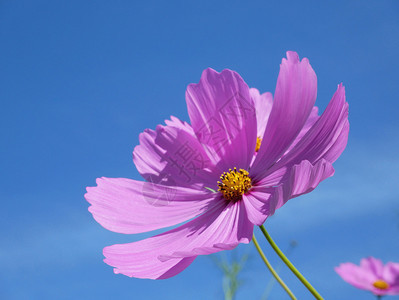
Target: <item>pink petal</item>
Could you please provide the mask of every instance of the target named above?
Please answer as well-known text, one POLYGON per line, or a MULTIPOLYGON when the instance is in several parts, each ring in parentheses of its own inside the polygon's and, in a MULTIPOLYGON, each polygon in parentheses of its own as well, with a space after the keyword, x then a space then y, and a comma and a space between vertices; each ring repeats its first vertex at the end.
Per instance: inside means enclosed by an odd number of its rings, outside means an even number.
POLYGON ((174 259, 162 262, 156 257, 154 255, 153 251, 145 251, 144 246, 141 252, 134 253, 130 253, 130 247, 133 243, 129 244, 120 244, 114 245, 104 248, 103 253, 106 258, 104 262, 111 266, 115 267, 113 272, 116 274, 122 274, 131 277, 151 279, 167 279, 180 273, 188 267, 194 260, 196 256, 174 259))
MULTIPOLYGON (((284 176, 293 165, 289 165, 283 166, 279 163, 275 164, 281 168, 276 170, 276 167, 272 168, 273 172, 272 173, 268 172, 264 178, 259 179, 259 185, 268 186, 276 186, 280 185, 281 181, 284 176)), ((300 132, 297 137, 286 152, 286 154, 291 151, 291 150, 303 137, 315 123, 319 119, 318 112, 318 107, 314 106, 304 126, 300 132)))
POLYGON ((196 138, 195 135, 194 131, 191 126, 191 125, 186 122, 179 119, 177 117, 171 116, 171 119, 169 120, 165 120, 166 125, 169 126, 176 127, 184 130, 191 135, 196 138))
POLYGON ((266 188, 253 186, 248 194, 243 195, 243 199, 249 220, 255 225, 262 225, 268 217, 272 214, 270 206, 272 196, 275 190, 271 188, 266 188))
POLYGON ((327 161, 322 159, 313 165, 308 161, 303 161, 298 165, 294 166, 291 172, 291 177, 287 186, 287 190, 293 198, 309 192, 315 189, 319 183, 334 174, 334 170, 331 164, 327 161))
POLYGON ((165 186, 153 183, 120 178, 99 178, 97 181, 97 187, 88 187, 85 197, 90 204, 89 210, 93 215, 97 222, 107 229, 117 232, 130 234, 144 232, 175 225, 188 220, 202 213, 217 203, 215 199, 215 194, 205 190, 197 190, 186 188, 165 186))
POLYGON ((215 163, 218 163, 222 172, 234 167, 247 169, 252 159, 256 144, 256 118, 254 104, 249 92, 249 88, 243 80, 237 73, 230 70, 225 70, 219 73, 211 69, 205 69, 198 84, 190 84, 187 89, 186 96, 188 111, 192 126, 200 142, 205 145, 215 163))
POLYGON ((322 157, 331 162, 335 162, 342 153, 345 148, 347 144, 349 132, 349 127, 350 127, 348 119, 346 117, 346 119, 341 122, 343 122, 343 126, 341 131, 337 134, 337 136, 334 141, 329 148, 322 156, 322 157))
MULTIPOLYGON (((248 243, 252 240, 253 225, 248 219, 245 208, 244 203, 240 201, 234 204, 230 202, 221 211, 215 208, 213 215, 210 212, 208 216, 203 215, 196 219, 187 227, 188 231, 184 234, 185 241, 177 247, 173 253, 165 253, 159 257, 162 260, 167 260, 172 258, 187 257, 194 255, 205 255, 217 252, 223 250, 229 250, 233 249, 240 243, 248 243)), ((220 198, 220 202, 224 203, 224 199, 220 198)))
POLYGON ((388 289, 386 293, 388 295, 399 295, 399 286, 397 285, 395 286, 394 286, 388 289))
POLYGON ((360 267, 367 271, 368 272, 373 273, 377 278, 382 279, 383 272, 384 266, 382 261, 373 257, 369 257, 361 260, 360 265, 360 267))
POLYGON ((305 123, 305 124, 298 135, 290 146, 286 152, 286 153, 290 152, 293 148, 303 137, 315 123, 319 118, 318 111, 318 107, 314 106, 308 118, 305 123))
MULTIPOLYGON (((261 95, 256 88, 250 88, 250 92, 255 104, 257 120, 257 136, 262 138, 264 134, 269 117, 272 108, 273 102, 273 98, 272 94, 268 92, 261 95)), ((309 116, 300 132, 288 149, 286 153, 290 151, 303 137, 306 133, 315 123, 319 119, 318 111, 318 107, 314 106, 309 116)))
POLYGON ((343 280, 356 287, 361 289, 373 291, 373 284, 377 279, 374 274, 367 271, 354 264, 350 263, 344 263, 334 269, 341 276, 343 280))
POLYGON ((383 279, 387 281, 390 285, 391 286, 397 286, 395 287, 399 288, 399 263, 388 262, 384 267, 383 272, 383 279))
POLYGON ((176 267, 182 260, 192 258, 198 255, 214 253, 222 250, 235 248, 239 243, 249 243, 252 237, 253 226, 247 219, 245 210, 240 201, 234 204, 224 202, 220 199, 219 205, 214 207, 202 215, 191 221, 179 227, 159 235, 133 243, 109 246, 104 249, 105 261, 108 264, 115 267, 115 272, 131 276, 142 278, 150 278, 154 279, 165 278, 165 274, 170 274, 169 268, 175 268, 173 275, 183 270, 189 263, 176 267))
POLYGON ((259 92, 256 88, 250 88, 250 92, 252 99, 253 99, 256 111, 257 127, 257 137, 258 137, 262 138, 264 134, 269 117, 272 108, 273 102, 273 98, 272 94, 268 92, 261 94, 259 92))
POLYGON ((313 165, 308 161, 303 161, 299 164, 294 166, 282 179, 282 181, 271 199, 270 208, 271 215, 277 209, 284 205, 289 199, 308 193, 315 189, 319 183, 334 174, 334 170, 331 163, 323 159, 313 165))
POLYGON ((349 128, 348 117, 348 104, 345 100, 345 90, 341 83, 328 106, 322 115, 290 152, 283 157, 267 172, 271 173, 285 165, 286 166, 296 164, 305 159, 309 161, 313 164, 322 158, 332 163, 336 160, 345 148, 347 141, 349 128))
POLYGON ((168 126, 157 126, 156 131, 148 130, 140 134, 140 145, 136 146, 133 155, 134 162, 140 174, 148 181, 165 185, 182 186, 191 187, 196 186, 201 187, 206 186, 215 189, 221 173, 212 171, 214 167, 209 159, 202 146, 193 134, 188 124, 185 124, 176 118, 170 121, 168 126))
POLYGON ((287 52, 287 59, 283 59, 280 68, 280 73, 277 82, 273 106, 263 138, 262 143, 252 168, 255 173, 261 173, 257 178, 262 178, 262 174, 281 157, 295 139, 303 127, 312 109, 316 99, 317 89, 317 78, 306 57, 301 62, 296 52, 287 52))

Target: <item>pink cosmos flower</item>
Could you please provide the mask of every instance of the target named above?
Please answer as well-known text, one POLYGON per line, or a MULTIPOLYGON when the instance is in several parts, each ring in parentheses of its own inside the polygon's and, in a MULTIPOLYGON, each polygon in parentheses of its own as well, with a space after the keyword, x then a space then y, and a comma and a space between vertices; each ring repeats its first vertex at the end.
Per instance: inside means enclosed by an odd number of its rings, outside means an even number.
POLYGON ((341 276, 343 280, 360 289, 371 291, 373 293, 380 296, 387 295, 395 295, 399 294, 399 263, 389 262, 384 266, 381 260, 371 257, 361 259, 360 266, 358 266, 352 263, 343 263, 334 269, 341 276))
POLYGON ((89 210, 101 225, 112 231, 128 234, 140 233, 185 223, 164 233, 136 242, 109 246, 104 249, 105 262, 115 268, 113 272, 141 278, 164 279, 176 275, 190 265, 197 256, 234 248, 240 243, 250 243, 255 225, 262 225, 265 220, 290 199, 311 191, 323 180, 333 175, 334 171, 332 164, 346 147, 349 128, 348 113, 344 87, 340 84, 331 101, 322 115, 318 116, 315 104, 317 85, 317 78, 307 59, 300 61, 296 52, 287 52, 287 58, 282 60, 274 97, 269 93, 261 94, 255 89, 251 89, 235 71, 225 70, 220 73, 208 68, 204 71, 198 84, 190 84, 185 92, 191 125, 173 117, 164 126, 160 125, 154 130, 147 129, 139 136, 140 144, 134 149, 133 160, 139 172, 146 181, 139 181, 121 178, 98 178, 96 187, 88 187, 85 197, 90 204, 89 210))

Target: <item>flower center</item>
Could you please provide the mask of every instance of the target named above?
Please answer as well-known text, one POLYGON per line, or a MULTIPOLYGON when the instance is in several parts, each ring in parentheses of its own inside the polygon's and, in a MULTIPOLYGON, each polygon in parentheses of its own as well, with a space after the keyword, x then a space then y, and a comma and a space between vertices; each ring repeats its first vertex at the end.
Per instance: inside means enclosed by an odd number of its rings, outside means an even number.
POLYGON ((386 281, 382 280, 378 280, 374 282, 373 285, 375 287, 378 289, 383 290, 385 290, 389 288, 389 284, 386 281))
POLYGON ((255 150, 255 152, 258 152, 260 148, 262 140, 260 137, 257 137, 256 145, 255 150))
POLYGON ((241 168, 238 172, 235 167, 233 170, 229 168, 229 172, 224 172, 219 178, 223 181, 218 181, 219 191, 221 192, 226 200, 235 202, 242 199, 242 195, 246 193, 252 186, 252 182, 248 172, 241 168))

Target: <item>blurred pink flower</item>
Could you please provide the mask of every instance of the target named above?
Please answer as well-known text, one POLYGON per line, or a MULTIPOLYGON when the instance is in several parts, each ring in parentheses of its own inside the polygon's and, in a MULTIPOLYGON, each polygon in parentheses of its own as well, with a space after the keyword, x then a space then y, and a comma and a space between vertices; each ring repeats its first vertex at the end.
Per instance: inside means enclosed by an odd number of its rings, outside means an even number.
POLYGON ((395 295, 399 294, 399 263, 389 262, 384 266, 381 260, 371 257, 362 259, 359 266, 352 263, 343 263, 334 269, 341 276, 343 280, 360 289, 371 291, 376 295, 395 295))
POLYGON ((346 147, 349 128, 348 113, 344 87, 340 84, 324 113, 319 117, 315 104, 317 85, 317 78, 307 59, 300 61, 296 52, 287 52, 287 59, 282 60, 274 97, 269 93, 261 94, 255 89, 251 89, 235 71, 225 70, 220 73, 208 68, 204 71, 199 84, 189 84, 186 95, 190 124, 173 117, 163 126, 159 125, 155 130, 146 129, 139 137, 140 145, 133 150, 133 161, 146 182, 120 178, 98 178, 96 187, 88 187, 85 197, 90 204, 89 210, 101 225, 112 231, 129 234, 145 232, 188 222, 167 232, 133 243, 109 246, 104 249, 105 263, 115 267, 114 272, 141 278, 163 279, 176 275, 187 267, 197 256, 234 248, 240 243, 247 243, 251 241, 254 225, 260 225, 280 207, 290 199, 311 191, 323 180, 333 175, 334 171, 332 164, 346 147))

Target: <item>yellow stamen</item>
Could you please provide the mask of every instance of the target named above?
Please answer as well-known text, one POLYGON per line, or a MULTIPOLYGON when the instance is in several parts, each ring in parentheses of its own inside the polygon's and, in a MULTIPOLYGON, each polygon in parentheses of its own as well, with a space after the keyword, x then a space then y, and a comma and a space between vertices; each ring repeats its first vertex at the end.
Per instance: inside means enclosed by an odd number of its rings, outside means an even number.
POLYGON ((260 148, 262 140, 260 137, 257 137, 256 145, 255 150, 255 152, 258 152, 260 148))
POLYGON ((374 282, 373 285, 375 287, 378 289, 383 290, 385 290, 389 288, 389 284, 386 281, 382 280, 378 280, 374 282))
POLYGON ((241 168, 238 172, 235 167, 233 170, 229 168, 229 172, 224 172, 220 177, 222 181, 218 181, 219 191, 221 192, 226 200, 235 202, 242 199, 242 195, 246 193, 252 186, 252 182, 248 172, 241 168))

